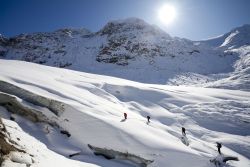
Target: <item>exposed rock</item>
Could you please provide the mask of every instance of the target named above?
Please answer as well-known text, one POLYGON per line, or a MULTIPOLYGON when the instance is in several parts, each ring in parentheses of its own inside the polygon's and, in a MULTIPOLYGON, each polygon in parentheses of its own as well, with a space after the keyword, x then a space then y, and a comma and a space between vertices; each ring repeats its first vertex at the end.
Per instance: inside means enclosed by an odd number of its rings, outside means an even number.
POLYGON ((76 152, 78 153, 70 154, 69 156, 70 158, 74 156, 80 155, 80 152, 76 152))
MULTIPOLYGON (((16 86, 6 82, 2 81, 0 81, 0 91, 17 96, 26 101, 39 106, 46 107, 51 110, 54 114, 58 116, 64 112, 64 109, 65 105, 61 102, 51 99, 38 95, 35 94, 31 92, 16 86)), ((0 94, 3 96, 7 96, 8 95, 0 94)), ((2 99, 3 101, 3 98, 2 99)))
MULTIPOLYGON (((0 93, 0 105, 5 107, 9 112, 23 116, 30 120, 34 122, 45 122, 53 126, 57 126, 58 127, 57 123, 49 119, 44 115, 40 112, 29 107, 25 106, 18 101, 16 97, 4 93, 0 93)), ((14 121, 15 121, 15 118, 12 116, 9 118, 14 121)))
POLYGON ((127 152, 125 153, 118 151, 116 151, 111 149, 96 147, 89 144, 88 143, 88 147, 93 151, 95 155, 99 155, 103 156, 107 159, 114 159, 127 160, 132 162, 140 166, 141 167, 146 167, 154 161, 152 160, 148 160, 141 157, 127 152))
POLYGON ((72 136, 71 135, 68 131, 64 130, 61 130, 60 133, 63 134, 64 134, 68 137, 72 136))
POLYGON ((217 167, 218 165, 218 167, 222 166, 226 166, 226 162, 231 160, 234 161, 239 161, 238 157, 228 156, 219 155, 217 156, 213 159, 210 160, 211 164, 212 163, 217 167))
MULTIPOLYGON (((11 114, 10 119, 10 120, 15 121, 15 119, 11 114)), ((11 103, 8 105, 13 105, 11 103)))
POLYGON ((17 148, 12 144, 11 145, 11 141, 8 141, 7 137, 6 136, 7 134, 6 129, 0 118, 0 167, 6 155, 10 154, 10 152, 15 151, 24 152, 24 151, 17 148))

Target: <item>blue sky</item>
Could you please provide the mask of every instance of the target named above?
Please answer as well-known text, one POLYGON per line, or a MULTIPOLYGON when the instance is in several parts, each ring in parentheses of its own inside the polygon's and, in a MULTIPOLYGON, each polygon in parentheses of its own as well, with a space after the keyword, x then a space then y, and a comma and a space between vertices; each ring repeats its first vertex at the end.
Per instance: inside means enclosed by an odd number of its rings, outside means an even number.
POLYGON ((233 28, 246 24, 250 24, 250 0, 0 0, 0 33, 8 37, 23 33, 52 31, 60 28, 69 27, 76 28, 83 27, 95 32, 102 28, 109 20, 122 19, 130 17, 137 17, 142 19, 151 24, 157 25, 171 35, 196 40, 210 38, 227 32, 233 28), (157 17, 157 13, 160 7, 166 3, 170 3, 174 5, 177 11, 177 16, 173 23, 167 26, 162 24, 157 17))

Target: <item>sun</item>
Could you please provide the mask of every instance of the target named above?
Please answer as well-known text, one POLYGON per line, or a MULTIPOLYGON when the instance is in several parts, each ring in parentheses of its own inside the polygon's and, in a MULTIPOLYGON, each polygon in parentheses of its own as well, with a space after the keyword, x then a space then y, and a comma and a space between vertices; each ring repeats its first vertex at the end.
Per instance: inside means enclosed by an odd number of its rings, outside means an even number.
POLYGON ((167 4, 163 5, 159 10, 158 13, 158 17, 161 22, 166 25, 168 25, 172 23, 176 17, 176 10, 174 6, 169 4, 167 4))

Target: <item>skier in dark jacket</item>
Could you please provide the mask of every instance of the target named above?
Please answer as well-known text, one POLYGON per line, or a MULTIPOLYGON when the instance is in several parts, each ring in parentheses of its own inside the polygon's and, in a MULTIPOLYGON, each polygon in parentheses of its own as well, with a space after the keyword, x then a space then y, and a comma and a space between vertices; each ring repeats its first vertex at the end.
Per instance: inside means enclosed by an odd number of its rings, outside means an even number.
POLYGON ((148 122, 146 123, 150 123, 150 116, 147 116, 147 120, 148 122))
POLYGON ((126 121, 127 117, 127 113, 124 113, 124 118, 126 121))
POLYGON ((222 146, 222 144, 218 142, 217 141, 217 146, 219 154, 221 154, 221 150, 220 150, 222 146))
POLYGON ((186 136, 185 129, 186 128, 182 127, 182 135, 185 136, 186 136))

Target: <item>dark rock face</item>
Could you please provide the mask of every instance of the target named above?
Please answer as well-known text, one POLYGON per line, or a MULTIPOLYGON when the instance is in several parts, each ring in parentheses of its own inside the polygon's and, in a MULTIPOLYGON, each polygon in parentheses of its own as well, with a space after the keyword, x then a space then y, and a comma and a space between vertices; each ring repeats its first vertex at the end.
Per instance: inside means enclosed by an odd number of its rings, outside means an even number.
POLYGON ((146 56, 150 57, 159 56, 169 56, 167 47, 173 43, 174 39, 169 36, 169 35, 158 28, 150 25, 142 20, 133 18, 122 21, 116 21, 108 23, 102 30, 98 32, 101 36, 106 35, 107 37, 107 43, 106 43, 100 47, 99 53, 96 58, 97 62, 111 63, 119 65, 128 65, 131 60, 135 60, 139 56, 146 56))
POLYGON ((0 59, 1 57, 4 58, 5 56, 7 51, 3 50, 0 50, 0 59))

